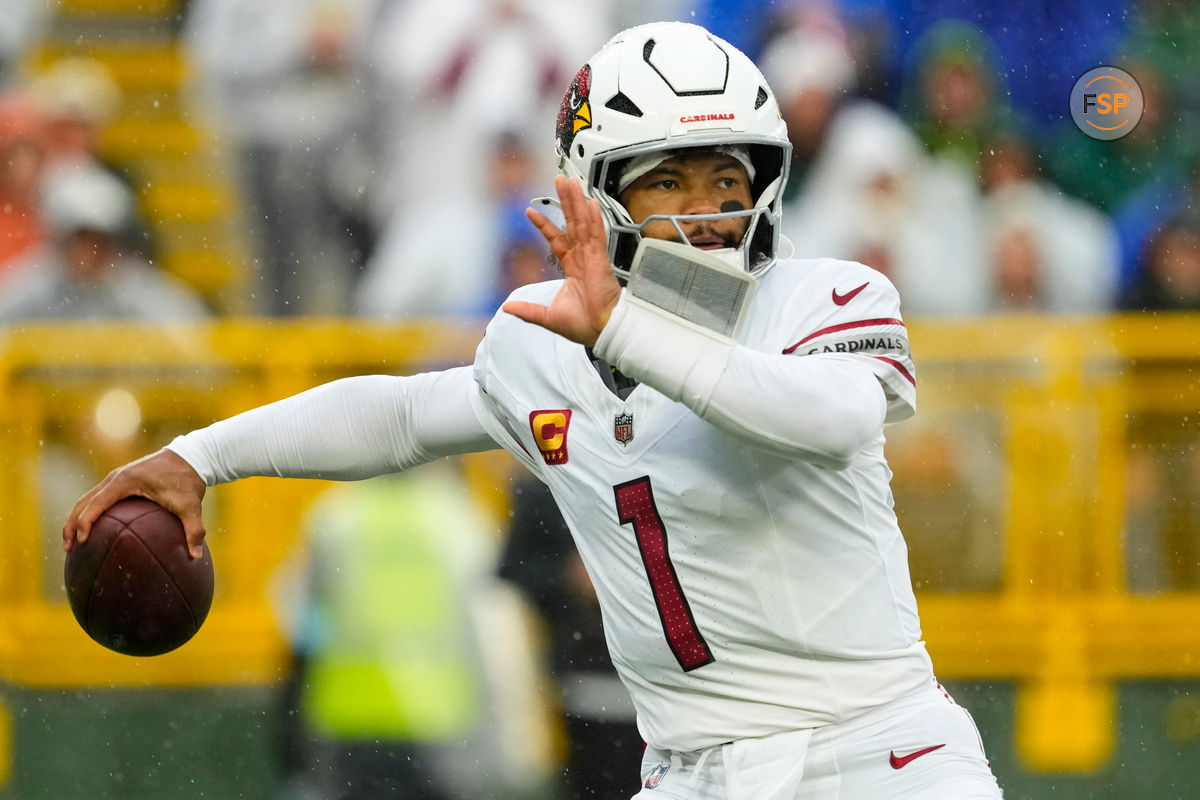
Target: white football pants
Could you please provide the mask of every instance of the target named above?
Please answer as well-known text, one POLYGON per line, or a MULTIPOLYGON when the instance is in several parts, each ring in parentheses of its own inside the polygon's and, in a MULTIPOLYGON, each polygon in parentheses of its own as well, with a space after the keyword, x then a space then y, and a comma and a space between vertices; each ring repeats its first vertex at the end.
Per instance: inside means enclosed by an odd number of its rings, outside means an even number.
POLYGON ((979 734, 969 713, 936 684, 846 722, 816 729, 780 733, 755 739, 739 740, 699 751, 672 753, 647 747, 641 767, 642 788, 634 800, 1000 800, 1002 793, 988 765, 979 734))

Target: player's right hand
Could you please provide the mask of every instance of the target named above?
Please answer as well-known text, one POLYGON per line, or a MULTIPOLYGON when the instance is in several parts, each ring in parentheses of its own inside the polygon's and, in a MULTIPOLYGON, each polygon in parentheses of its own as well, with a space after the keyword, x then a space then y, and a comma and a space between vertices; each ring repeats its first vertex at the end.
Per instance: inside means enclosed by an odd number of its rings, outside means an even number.
POLYGON ((69 551, 76 542, 85 542, 96 519, 113 504, 128 496, 140 496, 152 500, 178 516, 182 522, 190 555, 195 559, 202 556, 201 544, 206 534, 201 515, 202 500, 207 488, 202 478, 182 457, 167 449, 163 449, 114 470, 75 503, 63 526, 63 548, 69 551))
POLYGON ((594 346, 621 294, 621 288, 614 274, 608 254, 608 240, 599 201, 585 197, 578 180, 558 175, 555 182, 566 224, 563 230, 533 208, 526 209, 526 215, 544 236, 564 273, 564 281, 549 306, 523 301, 508 301, 501 307, 504 311, 532 324, 536 324, 579 344, 594 346))

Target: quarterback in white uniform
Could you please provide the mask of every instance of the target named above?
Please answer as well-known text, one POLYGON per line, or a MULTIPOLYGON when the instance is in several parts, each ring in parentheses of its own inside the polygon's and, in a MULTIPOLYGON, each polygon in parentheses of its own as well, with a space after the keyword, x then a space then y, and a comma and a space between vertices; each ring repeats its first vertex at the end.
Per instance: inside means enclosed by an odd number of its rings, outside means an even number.
POLYGON ((199 506, 206 486, 254 475, 355 479, 403 469, 443 455, 504 447, 551 488, 596 587, 612 659, 634 702, 647 748, 638 798, 790 800, 826 798, 999 798, 1000 794, 969 716, 937 684, 921 636, 905 546, 893 512, 883 430, 915 412, 915 375, 897 293, 886 277, 860 264, 831 260, 787 260, 778 213, 791 150, 775 99, 758 70, 741 52, 693 24, 657 23, 619 33, 574 77, 557 120, 558 198, 566 223, 561 230, 538 210, 528 213, 564 269, 564 280, 519 288, 490 323, 472 366, 406 377, 368 376, 337 381, 178 438, 165 449, 116 470, 77 503, 64 525, 64 546, 83 539, 104 507, 129 494, 147 495, 179 514, 194 550, 204 535, 199 506))

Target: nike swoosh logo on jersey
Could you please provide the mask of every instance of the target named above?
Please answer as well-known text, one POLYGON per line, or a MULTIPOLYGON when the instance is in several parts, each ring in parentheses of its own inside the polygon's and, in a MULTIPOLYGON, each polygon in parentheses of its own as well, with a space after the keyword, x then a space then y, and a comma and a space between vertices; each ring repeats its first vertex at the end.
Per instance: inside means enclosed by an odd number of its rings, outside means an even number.
POLYGON ((940 744, 919 750, 904 756, 897 756, 893 750, 890 754, 890 764, 893 769, 901 769, 916 759, 935 751, 945 746, 945 744, 940 744))
POLYGON ((869 281, 841 295, 836 289, 832 289, 832 299, 835 304, 841 306, 845 305, 862 291, 869 285, 869 281))

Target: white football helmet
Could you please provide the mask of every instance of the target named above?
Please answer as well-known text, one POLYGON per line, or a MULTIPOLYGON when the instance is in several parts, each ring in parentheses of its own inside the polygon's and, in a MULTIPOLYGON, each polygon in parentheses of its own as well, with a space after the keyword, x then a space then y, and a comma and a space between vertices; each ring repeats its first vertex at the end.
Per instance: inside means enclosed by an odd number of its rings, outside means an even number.
POLYGON ((791 147, 775 96, 757 67, 741 51, 701 27, 682 22, 660 22, 634 27, 617 34, 576 74, 564 98, 557 119, 557 165, 565 175, 579 179, 586 194, 599 200, 608 232, 610 257, 619 276, 625 279, 644 227, 655 219, 669 219, 686 243, 680 221, 750 217, 747 233, 732 255, 748 271, 759 274, 774 264, 780 254, 780 204, 789 169, 791 147), (647 154, 692 147, 723 147, 736 151, 743 159, 749 154, 753 208, 694 216, 656 215, 636 225, 618 199, 618 181, 631 160, 647 154))

